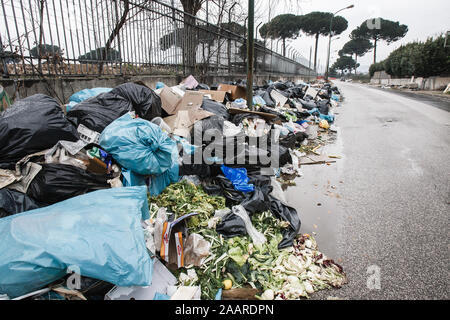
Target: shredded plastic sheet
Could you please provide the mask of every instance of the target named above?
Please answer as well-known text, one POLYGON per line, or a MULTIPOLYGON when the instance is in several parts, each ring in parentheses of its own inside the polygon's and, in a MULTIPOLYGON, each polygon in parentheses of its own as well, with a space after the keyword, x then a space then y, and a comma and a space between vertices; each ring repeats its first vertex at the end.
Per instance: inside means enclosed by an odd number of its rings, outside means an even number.
POLYGON ((0 219, 0 233, 2 237, 0 244, 0 292, 13 298, 38 289, 65 276, 68 268, 81 275, 106 281, 121 286, 145 286, 151 284, 153 263, 146 248, 143 229, 141 225, 141 218, 149 219, 146 187, 131 187, 129 188, 116 188, 98 191, 77 197, 43 208, 37 209, 0 219))

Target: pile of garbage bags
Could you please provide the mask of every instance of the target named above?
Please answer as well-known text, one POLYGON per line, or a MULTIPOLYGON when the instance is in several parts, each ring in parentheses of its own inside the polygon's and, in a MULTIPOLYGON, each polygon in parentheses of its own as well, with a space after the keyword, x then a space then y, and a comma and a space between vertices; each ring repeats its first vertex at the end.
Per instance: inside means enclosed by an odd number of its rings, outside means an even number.
POLYGON ((334 279, 310 279, 307 286, 298 279, 307 268, 299 269, 295 281, 282 272, 276 277, 268 271, 263 275, 253 269, 263 260, 276 269, 282 261, 293 261, 289 250, 317 250, 310 236, 299 236, 301 223, 298 212, 285 201, 280 184, 301 174, 299 164, 309 143, 315 140, 320 132, 331 132, 335 118, 332 110, 340 105, 340 91, 329 83, 270 82, 263 86, 254 86, 252 103, 247 103, 244 83, 231 82, 207 86, 190 76, 177 86, 169 87, 160 82, 154 91, 143 83, 125 83, 114 88, 88 88, 74 94, 63 107, 53 97, 37 94, 17 101, 0 114, 0 232, 2 236, 0 262, 0 295, 12 299, 115 299, 143 297, 147 299, 220 299, 222 289, 250 286, 255 291, 253 298, 287 299, 305 297, 316 290, 345 284, 345 275, 340 267, 325 258, 315 259, 316 271, 335 275, 334 279), (285 288, 288 280, 298 289, 294 293, 285 288), (155 280, 155 274, 165 274, 164 279, 155 280), (232 286, 224 285, 221 280, 229 280, 232 286), (76 277, 75 286, 69 285, 76 277))

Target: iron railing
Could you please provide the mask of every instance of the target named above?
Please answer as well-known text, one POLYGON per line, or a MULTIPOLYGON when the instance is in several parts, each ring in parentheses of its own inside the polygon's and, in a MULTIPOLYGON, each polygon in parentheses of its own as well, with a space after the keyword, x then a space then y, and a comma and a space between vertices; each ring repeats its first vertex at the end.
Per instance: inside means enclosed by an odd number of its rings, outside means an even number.
MULTIPOLYGON (((132 75, 174 74, 229 75, 246 72, 246 29, 237 23, 231 22, 214 25, 159 1, 127 0, 0 0, 2 16, 0 18, 0 70, 3 77, 61 76, 82 77, 93 75, 115 76, 132 75)), ((307 67, 307 60, 292 51, 289 57, 285 57, 265 47, 263 42, 257 41, 255 48, 255 72, 261 73, 311 75, 315 73, 307 67)))

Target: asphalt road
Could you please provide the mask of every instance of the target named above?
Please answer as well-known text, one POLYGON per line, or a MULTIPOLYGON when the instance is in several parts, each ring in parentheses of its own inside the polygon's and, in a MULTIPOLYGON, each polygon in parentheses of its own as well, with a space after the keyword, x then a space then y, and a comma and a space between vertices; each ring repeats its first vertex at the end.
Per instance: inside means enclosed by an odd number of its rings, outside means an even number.
POLYGON ((297 179, 297 186, 287 190, 287 200, 298 209, 302 222, 301 232, 315 232, 320 249, 343 266, 349 278, 349 283, 339 290, 324 291, 316 294, 311 298, 324 299, 330 296, 346 299, 450 299, 449 271, 450 165, 450 113, 425 102, 415 99, 361 85, 337 82, 345 98, 342 107, 337 108, 337 125, 340 129, 336 145, 330 146, 332 152, 341 154, 344 158, 331 166, 321 165, 303 166, 304 176, 297 179), (379 270, 379 290, 376 285, 377 270, 379 270))

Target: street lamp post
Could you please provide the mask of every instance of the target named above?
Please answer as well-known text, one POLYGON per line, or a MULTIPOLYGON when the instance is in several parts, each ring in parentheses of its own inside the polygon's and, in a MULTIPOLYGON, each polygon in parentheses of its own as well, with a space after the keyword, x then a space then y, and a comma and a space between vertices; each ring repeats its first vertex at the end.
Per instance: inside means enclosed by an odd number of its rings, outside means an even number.
POLYGON ((353 3, 352 5, 349 6, 341 9, 335 12, 332 16, 330 22, 330 27, 329 40, 327 58, 327 62, 325 76, 325 81, 328 81, 329 71, 330 53, 331 48, 332 30, 332 26, 333 20, 336 14, 346 9, 350 9, 354 7, 353 3))

